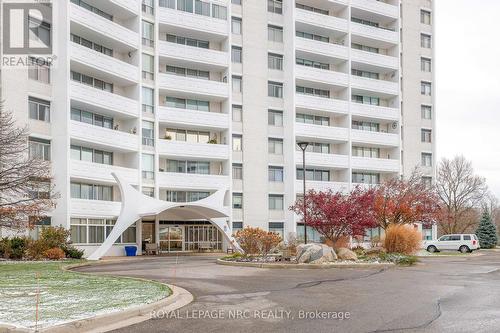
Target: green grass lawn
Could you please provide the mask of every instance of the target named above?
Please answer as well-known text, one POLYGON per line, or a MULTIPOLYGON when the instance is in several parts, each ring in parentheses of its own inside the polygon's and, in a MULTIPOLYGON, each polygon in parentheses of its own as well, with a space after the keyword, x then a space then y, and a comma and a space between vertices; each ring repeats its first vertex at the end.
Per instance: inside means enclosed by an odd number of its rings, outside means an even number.
MULTIPOLYGON (((150 303, 162 299, 170 294, 169 288, 159 283, 129 279, 82 274, 61 270, 61 266, 69 264, 67 262, 0 262, 0 323, 31 328, 35 326, 37 280, 35 275, 39 274, 40 295, 38 327, 44 327, 84 318, 99 314, 114 312, 133 306, 150 303)), ((73 261, 69 263, 78 263, 78 261, 73 261)))

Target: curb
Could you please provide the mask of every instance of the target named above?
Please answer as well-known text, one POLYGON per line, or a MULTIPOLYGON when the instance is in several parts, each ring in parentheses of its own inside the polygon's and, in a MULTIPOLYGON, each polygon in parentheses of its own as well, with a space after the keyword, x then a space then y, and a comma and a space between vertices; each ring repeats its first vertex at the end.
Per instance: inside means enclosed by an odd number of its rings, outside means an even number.
POLYGON ((320 269, 343 268, 384 268, 395 267, 395 263, 383 263, 377 264, 367 263, 345 264, 333 263, 335 264, 283 264, 265 263, 243 262, 233 262, 219 259, 215 262, 220 265, 243 267, 263 268, 280 269, 320 269))
POLYGON ((447 254, 439 255, 420 255, 422 256, 417 255, 416 257, 420 259, 431 258, 431 259, 440 258, 464 258, 466 259, 472 257, 477 257, 485 255, 485 253, 471 253, 473 254, 459 255, 445 255, 447 254))
MULTIPOLYGON (((72 321, 58 325, 39 329, 37 332, 57 333, 76 332, 82 332, 90 333, 105 332, 125 327, 145 321, 154 317, 153 312, 160 311, 167 313, 176 310, 189 304, 194 300, 193 295, 185 289, 177 286, 146 279, 119 276, 120 278, 159 283, 167 286, 173 292, 168 296, 153 303, 139 305, 115 312, 93 316, 88 318, 72 321)), ((34 329, 20 328, 10 325, 0 325, 0 333, 17 333, 34 332, 34 329)), ((70 271, 78 274, 89 275, 95 275, 91 273, 73 271, 74 268, 81 267, 99 265, 97 262, 95 263, 82 263, 63 266, 61 269, 65 271, 70 271)), ((105 275, 109 277, 119 277, 117 276, 105 275)))

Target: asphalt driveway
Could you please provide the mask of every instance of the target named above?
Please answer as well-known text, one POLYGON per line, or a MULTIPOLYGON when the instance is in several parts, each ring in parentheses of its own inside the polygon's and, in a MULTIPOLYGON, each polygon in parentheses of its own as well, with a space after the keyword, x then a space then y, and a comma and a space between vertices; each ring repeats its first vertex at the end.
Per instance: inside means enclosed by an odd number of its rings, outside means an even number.
POLYGON ((482 256, 430 258, 421 259, 421 263, 414 267, 383 269, 321 269, 311 270, 247 268, 215 265, 215 257, 191 256, 147 258, 126 262, 119 262, 81 268, 85 272, 147 278, 178 285, 190 291, 194 296, 194 302, 174 313, 156 313, 157 318, 122 329, 116 332, 333 332, 500 332, 500 252, 484 251, 482 256))

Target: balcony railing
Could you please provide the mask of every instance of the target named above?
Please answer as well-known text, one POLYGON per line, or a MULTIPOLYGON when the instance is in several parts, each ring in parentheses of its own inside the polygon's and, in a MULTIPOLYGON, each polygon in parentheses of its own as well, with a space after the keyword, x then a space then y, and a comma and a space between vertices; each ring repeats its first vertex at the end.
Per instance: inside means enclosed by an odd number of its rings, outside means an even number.
POLYGON ((227 68, 229 65, 229 56, 227 52, 220 51, 179 44, 165 41, 159 41, 159 53, 160 57, 166 57, 174 59, 212 65, 217 68, 227 68))
POLYGON ((394 44, 397 44, 399 37, 397 32, 391 30, 378 27, 371 26, 359 23, 353 22, 351 24, 351 33, 355 35, 378 40, 394 44))
POLYGON ((344 114, 348 113, 348 104, 346 101, 330 98, 325 98, 296 93, 295 97, 296 101, 296 106, 298 109, 315 110, 335 113, 344 114))
POLYGON ((295 125, 296 129, 296 136, 299 138, 313 138, 321 140, 342 141, 348 141, 348 129, 346 128, 335 127, 301 123, 297 122, 295 125))
POLYGON ((159 108, 159 121, 163 123, 179 125, 188 128, 202 128, 219 130, 222 129, 227 129, 229 126, 229 115, 221 113, 191 110, 168 107, 163 106, 159 108))
MULTIPOLYGON (((306 180, 306 191, 311 190, 319 191, 324 192, 331 190, 334 192, 346 192, 349 188, 349 184, 346 182, 319 181, 306 180)), ((303 180, 296 180, 295 185, 295 189, 296 193, 303 193, 303 180)))
POLYGON ((351 49, 351 58, 353 62, 356 62, 368 64, 380 67, 388 68, 393 69, 399 69, 398 57, 394 57, 385 55, 356 49, 351 49))
POLYGON ((229 26, 226 20, 218 19, 206 16, 186 12, 163 7, 159 7, 158 11, 159 13, 159 24, 171 26, 178 28, 198 31, 199 34, 207 36, 211 36, 222 39, 229 35, 229 26))
POLYGON ((396 6, 379 1, 365 0, 351 0, 351 6, 357 8, 382 15, 394 18, 398 18, 399 14, 399 10, 398 6, 396 6))
POLYGON ((197 160, 227 160, 229 157, 229 145, 201 143, 196 143, 159 139, 159 151, 160 155, 178 158, 194 158, 197 160))
POLYGON ((330 30, 340 31, 347 32, 348 28, 348 24, 347 20, 333 16, 317 13, 310 11, 297 8, 296 11, 296 21, 302 23, 330 30))
POLYGON ((297 79, 299 79, 326 84, 340 86, 348 86, 348 75, 344 73, 328 70, 311 67, 300 65, 295 65, 295 71, 297 79))
POLYGON ((159 186, 171 189, 188 190, 213 191, 221 189, 229 189, 229 176, 221 175, 213 175, 180 173, 166 172, 158 172, 158 182, 159 186))
POLYGON ((161 73, 159 75, 159 83, 160 89, 192 95, 197 95, 203 97, 207 97, 212 100, 217 100, 219 101, 228 98, 229 94, 228 88, 229 86, 227 83, 210 80, 200 79, 171 74, 161 73))
POLYGON ((400 139, 399 134, 388 133, 369 131, 351 129, 351 138, 353 142, 357 143, 366 144, 370 144, 384 146, 398 147, 400 143, 400 139))
POLYGON ((121 206, 121 202, 96 200, 76 199, 72 198, 70 203, 72 216, 83 216, 91 218, 93 217, 100 218, 115 218, 120 215, 121 206))
POLYGON ((77 121, 71 121, 71 138, 80 141, 88 142, 104 146, 110 147, 117 150, 130 151, 137 151, 139 147, 138 144, 138 136, 136 135, 116 130, 109 129, 77 121))
POLYGON ((349 51, 347 47, 342 45, 331 43, 322 42, 308 39, 300 37, 295 37, 296 50, 299 51, 310 53, 341 59, 348 59, 349 51))
MULTIPOLYGON (((306 167, 313 167, 336 168, 348 168, 348 155, 328 154, 310 152, 306 152, 306 167)), ((303 161, 302 158, 302 151, 295 151, 295 161, 297 166, 302 166, 303 161)))
POLYGON ((104 164, 88 162, 87 161, 71 160, 71 177, 77 179, 91 180, 93 181, 111 183, 117 183, 111 174, 113 171, 124 178, 128 183, 133 184, 138 184, 138 170, 136 169, 104 164))
POLYGON ((353 156, 351 159, 351 166, 353 170, 365 170, 383 172, 399 172, 400 168, 400 161, 396 159, 369 158, 353 156))
POLYGON ((384 80, 361 77, 352 74, 351 79, 351 87, 353 88, 360 89, 394 95, 399 95, 399 86, 397 82, 393 82, 384 80))
POLYGON ((355 115, 368 118, 385 119, 384 120, 398 121, 400 117, 400 113, 398 108, 385 107, 367 104, 357 103, 353 102, 350 106, 351 112, 354 116, 355 115))

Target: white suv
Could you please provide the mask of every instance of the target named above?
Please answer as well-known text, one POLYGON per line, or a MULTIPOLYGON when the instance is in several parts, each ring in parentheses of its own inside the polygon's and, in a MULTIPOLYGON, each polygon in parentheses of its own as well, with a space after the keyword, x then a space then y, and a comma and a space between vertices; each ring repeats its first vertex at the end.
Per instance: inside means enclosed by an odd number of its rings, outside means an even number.
POLYGON ((438 240, 432 241, 424 241, 424 249, 431 253, 445 250, 458 251, 464 253, 471 252, 480 248, 478 239, 475 234, 452 234, 450 235, 445 235, 441 236, 438 240))

